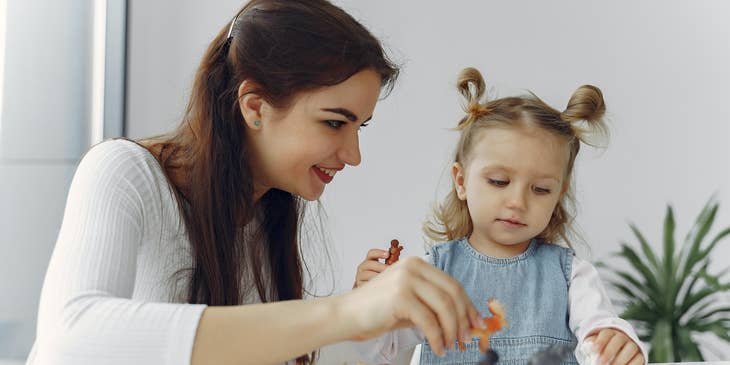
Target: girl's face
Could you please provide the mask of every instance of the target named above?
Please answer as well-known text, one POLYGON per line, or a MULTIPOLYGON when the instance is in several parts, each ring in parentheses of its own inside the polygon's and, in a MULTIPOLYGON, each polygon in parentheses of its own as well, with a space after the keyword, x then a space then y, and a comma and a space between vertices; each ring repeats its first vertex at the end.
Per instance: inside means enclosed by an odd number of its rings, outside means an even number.
MULTIPOLYGON (((339 84, 304 92, 296 96, 290 107, 285 110, 276 109, 254 94, 242 95, 241 108, 249 128, 248 138, 252 148, 252 165, 256 200, 271 188, 284 190, 308 200, 317 200, 321 195, 326 185, 333 181, 337 173, 348 165, 357 166, 361 160, 358 131, 371 117, 380 92, 381 82, 380 76, 373 70, 367 69, 359 72, 339 84)), ((239 89, 239 94, 245 94, 245 90, 239 89)))
POLYGON ((479 251, 495 257, 512 257, 524 251, 531 240, 545 229, 564 190, 564 177, 569 157, 567 144, 562 138, 539 128, 503 127, 493 127, 479 131, 472 150, 467 153, 465 167, 456 162, 452 170, 458 197, 467 203, 474 229, 469 241, 479 251))

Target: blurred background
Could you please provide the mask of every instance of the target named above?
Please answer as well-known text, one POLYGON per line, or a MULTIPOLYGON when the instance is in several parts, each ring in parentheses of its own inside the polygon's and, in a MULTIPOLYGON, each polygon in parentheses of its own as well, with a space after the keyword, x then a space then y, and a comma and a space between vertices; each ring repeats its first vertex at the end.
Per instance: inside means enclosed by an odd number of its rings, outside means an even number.
MULTIPOLYGON (((577 247, 580 256, 621 268, 629 265, 611 258, 623 241, 635 243, 628 222, 636 223, 656 251, 662 248, 663 219, 667 205, 673 205, 678 242, 691 229, 694 219, 711 196, 720 204, 710 236, 730 226, 730 67, 730 3, 722 0, 690 1, 494 1, 336 0, 382 40, 393 59, 404 67, 395 90, 378 105, 371 126, 361 132, 362 165, 355 169, 345 169, 327 189, 322 200, 327 216, 334 275, 316 281, 318 293, 340 292, 351 289, 356 268, 370 248, 385 248, 393 237, 406 245, 403 255, 423 255, 423 239, 420 229, 432 206, 449 187, 448 167, 457 135, 450 130, 462 116, 454 81, 461 68, 473 65, 483 72, 491 95, 500 97, 532 91, 561 111, 576 87, 590 82, 602 89, 607 105, 611 139, 607 149, 583 148, 576 167, 577 224, 588 246, 577 247)), ((0 0, 0 359, 24 360, 32 344, 41 285, 61 221, 67 190, 79 159, 90 145, 111 137, 141 138, 169 131, 180 121, 197 64, 208 43, 244 3, 238 0, 193 1, 189 0, 0 0)), ((730 345, 711 334, 694 334, 707 360, 730 360, 730 345)), ((322 361, 326 364, 355 364, 359 358, 346 343, 325 348, 322 361)), ((715 273, 728 269, 730 243, 722 241, 712 253, 708 271, 715 273)), ((727 294, 720 293, 713 300, 730 305, 727 294)), ((397 362, 408 363, 406 353, 397 362)))

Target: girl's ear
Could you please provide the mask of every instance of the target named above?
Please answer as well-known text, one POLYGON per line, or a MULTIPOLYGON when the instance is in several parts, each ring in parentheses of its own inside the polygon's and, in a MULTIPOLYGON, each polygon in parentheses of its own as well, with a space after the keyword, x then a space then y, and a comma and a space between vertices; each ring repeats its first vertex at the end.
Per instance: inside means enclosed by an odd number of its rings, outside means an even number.
POLYGON ((452 166, 452 177, 454 184, 454 188, 456 192, 458 198, 463 201, 466 200, 466 194, 464 182, 465 180, 464 172, 465 173, 464 169, 461 163, 455 162, 452 166))
POLYGON ((260 87, 252 81, 248 80, 244 80, 239 86, 238 91, 238 98, 240 110, 244 120, 248 127, 253 130, 258 130, 262 128, 262 110, 266 102, 256 91, 260 87))

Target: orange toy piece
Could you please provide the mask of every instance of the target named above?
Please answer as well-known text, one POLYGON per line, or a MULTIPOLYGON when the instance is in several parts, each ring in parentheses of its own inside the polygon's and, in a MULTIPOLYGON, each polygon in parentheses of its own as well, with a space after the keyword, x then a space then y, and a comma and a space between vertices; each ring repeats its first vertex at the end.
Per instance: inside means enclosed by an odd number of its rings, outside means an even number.
POLYGON ((399 241, 397 239, 393 239, 392 241, 391 239, 391 245, 389 249, 389 253, 390 253, 389 257, 385 260, 385 265, 390 265, 398 261, 400 254, 404 247, 399 245, 399 241))
MULTIPOLYGON (((487 352, 489 348, 489 337, 494 333, 499 331, 508 325, 505 317, 506 313, 503 305, 495 299, 491 299, 487 301, 489 311, 493 315, 490 317, 485 317, 482 319, 487 328, 485 329, 477 328, 473 328, 469 331, 472 337, 476 337, 480 339, 479 348, 481 352, 487 352)), ((466 350, 464 344, 458 341, 459 350, 463 352, 466 350)))

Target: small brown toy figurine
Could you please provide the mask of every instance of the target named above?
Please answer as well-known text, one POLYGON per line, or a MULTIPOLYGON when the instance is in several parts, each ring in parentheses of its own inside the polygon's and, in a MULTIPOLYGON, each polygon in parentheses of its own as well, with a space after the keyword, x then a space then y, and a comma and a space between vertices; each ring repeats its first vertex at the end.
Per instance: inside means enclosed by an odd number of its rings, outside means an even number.
POLYGON ((403 250, 403 246, 399 246, 399 242, 396 238, 391 241, 391 245, 389 249, 389 257, 385 260, 385 264, 390 265, 398 261, 400 253, 403 250))

